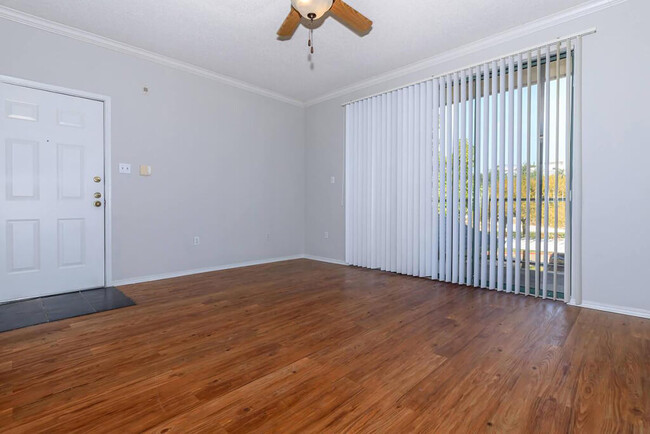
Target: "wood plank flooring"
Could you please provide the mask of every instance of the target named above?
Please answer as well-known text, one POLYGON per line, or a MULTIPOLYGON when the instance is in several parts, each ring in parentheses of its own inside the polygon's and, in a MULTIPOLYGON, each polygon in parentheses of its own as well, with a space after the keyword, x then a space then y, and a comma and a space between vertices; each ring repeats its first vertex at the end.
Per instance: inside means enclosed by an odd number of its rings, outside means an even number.
POLYGON ((650 432, 650 320, 594 311, 551 302, 381 272, 303 260, 296 260, 121 287, 137 306, 37 326, 0 334, 0 432, 283 432, 539 432, 634 433, 650 432))

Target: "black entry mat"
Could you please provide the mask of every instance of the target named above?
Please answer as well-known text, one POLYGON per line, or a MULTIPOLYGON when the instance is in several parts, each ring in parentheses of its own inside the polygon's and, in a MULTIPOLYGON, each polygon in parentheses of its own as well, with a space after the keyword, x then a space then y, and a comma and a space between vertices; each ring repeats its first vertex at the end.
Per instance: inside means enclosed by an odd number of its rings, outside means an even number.
POLYGON ((75 317, 135 305, 132 300, 115 287, 102 288, 61 294, 33 299, 18 301, 0 305, 0 332, 17 329, 33 325, 75 317))

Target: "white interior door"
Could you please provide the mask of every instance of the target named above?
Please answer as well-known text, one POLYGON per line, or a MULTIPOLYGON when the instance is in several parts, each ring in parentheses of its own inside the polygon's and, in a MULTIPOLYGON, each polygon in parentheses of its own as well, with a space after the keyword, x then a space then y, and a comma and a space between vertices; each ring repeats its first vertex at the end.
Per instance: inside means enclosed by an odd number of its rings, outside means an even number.
POLYGON ((104 185, 103 106, 102 102, 9 84, 0 82, 0 302, 104 286, 104 185))

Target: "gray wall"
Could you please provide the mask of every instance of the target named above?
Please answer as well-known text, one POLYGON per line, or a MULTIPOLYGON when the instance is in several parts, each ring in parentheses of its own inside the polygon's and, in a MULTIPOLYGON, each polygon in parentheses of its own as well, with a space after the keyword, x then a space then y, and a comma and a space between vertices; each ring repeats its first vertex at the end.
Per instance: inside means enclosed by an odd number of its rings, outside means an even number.
POLYGON ((584 39, 584 155, 583 288, 585 302, 650 310, 650 301, 644 274, 648 262, 645 248, 650 242, 647 165, 650 160, 650 138, 646 117, 650 86, 645 86, 643 72, 650 67, 650 30, 645 21, 650 14, 650 1, 632 0, 525 37, 303 109, 134 57, 0 19, 0 74, 112 96, 113 176, 113 262, 115 279, 125 279, 305 253, 343 261, 345 241, 343 195, 344 115, 343 102, 420 79, 595 26, 599 32, 584 39), (153 177, 117 175, 118 162, 153 165, 153 177), (192 236, 201 236, 201 246, 192 246, 192 236), (144 85, 150 88, 149 96, 141 94, 144 85))
POLYGON ((113 279, 122 279, 197 269, 254 260, 303 254, 305 213, 304 128, 304 109, 141 59, 4 20, 0 21, 0 74, 106 95, 112 97, 113 227, 113 279), (138 164, 152 165, 153 177, 141 177, 136 174, 138 164), (130 162, 134 168, 132 175, 118 175, 118 162, 130 162), (201 245, 193 247, 193 235, 201 236, 201 245), (146 84, 150 90, 146 97, 141 90, 146 84))
POLYGON ((307 147, 306 152, 306 250, 308 254, 342 260, 345 253, 345 224, 341 185, 330 183, 330 175, 342 180, 344 172, 344 102, 521 49, 596 26, 599 32, 584 38, 583 111, 583 272, 583 296, 585 303, 623 306, 627 308, 650 310, 650 294, 645 273, 650 263, 647 247, 650 243, 650 202, 650 184, 647 167, 650 161, 650 131, 647 127, 648 102, 650 98, 650 86, 643 84, 645 71, 650 68, 650 28, 646 22, 650 12, 650 3, 646 0, 629 0, 618 5, 501 45, 378 85, 309 107, 306 116, 307 147), (327 240, 323 235, 326 231, 330 233, 327 240))

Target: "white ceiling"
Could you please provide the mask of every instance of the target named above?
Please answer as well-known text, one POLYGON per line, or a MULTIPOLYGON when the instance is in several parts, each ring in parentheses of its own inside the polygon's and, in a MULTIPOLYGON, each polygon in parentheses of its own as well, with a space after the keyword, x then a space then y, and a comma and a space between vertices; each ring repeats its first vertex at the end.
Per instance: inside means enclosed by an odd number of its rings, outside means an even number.
POLYGON ((384 73, 585 2, 580 0, 346 0, 349 4, 374 21, 373 30, 361 38, 332 18, 327 18, 315 32, 315 56, 309 62, 307 44, 307 29, 302 25, 290 41, 278 41, 275 33, 289 10, 291 0, 0 0, 2 5, 192 64, 301 101, 308 101, 371 77, 384 73))

